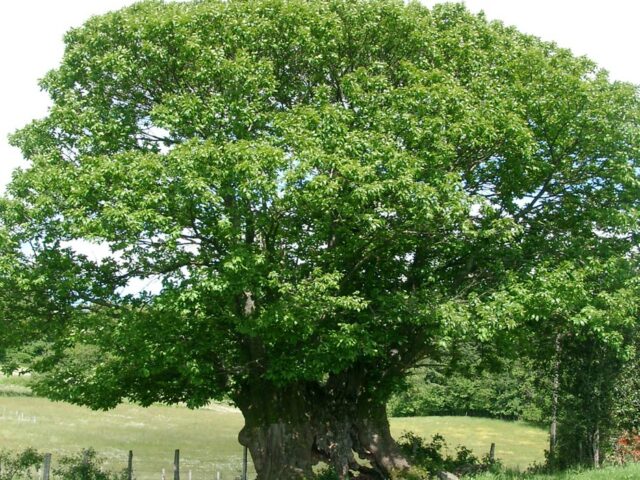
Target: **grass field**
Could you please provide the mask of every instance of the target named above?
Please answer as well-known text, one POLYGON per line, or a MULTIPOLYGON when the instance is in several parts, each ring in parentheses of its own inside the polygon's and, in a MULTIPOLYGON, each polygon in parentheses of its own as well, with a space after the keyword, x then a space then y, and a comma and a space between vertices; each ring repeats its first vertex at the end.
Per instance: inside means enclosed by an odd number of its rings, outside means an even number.
POLYGON ((234 410, 223 407, 193 411, 182 407, 154 406, 146 409, 131 405, 122 405, 108 412, 94 412, 84 408, 60 403, 53 403, 39 397, 0 397, 0 447, 17 450, 32 446, 43 452, 51 452, 54 460, 62 455, 74 453, 86 447, 92 447, 107 460, 107 467, 111 470, 120 470, 126 465, 128 450, 133 450, 135 473, 138 480, 160 480, 162 468, 172 473, 173 451, 179 447, 181 451, 181 467, 184 472, 192 470, 194 480, 215 478, 215 472, 220 471, 222 480, 232 479, 240 473, 242 450, 237 441, 237 434, 243 424, 242 416, 234 410))
MULTIPOLYGON (((61 456, 79 452, 82 448, 93 447, 106 461, 106 466, 113 471, 124 468, 129 448, 134 451, 135 476, 139 480, 160 480, 162 469, 167 470, 166 478, 171 478, 173 453, 176 448, 181 449, 181 463, 183 472, 192 471, 193 480, 216 479, 216 472, 220 472, 220 480, 231 480, 238 477, 241 467, 242 448, 237 442, 237 434, 243 424, 242 416, 237 410, 220 405, 194 411, 183 407, 154 406, 146 409, 131 405, 122 405, 109 412, 94 412, 87 409, 31 396, 27 378, 0 376, 0 449, 6 448, 15 451, 32 446, 43 452, 52 452, 54 461, 61 456)), ((479 457, 487 452, 492 442, 497 444, 497 456, 511 472, 481 475, 477 480, 640 480, 640 465, 632 465, 622 468, 606 468, 596 471, 558 473, 551 475, 537 475, 518 473, 534 462, 542 463, 548 435, 545 430, 523 423, 468 417, 418 417, 390 419, 392 432, 396 438, 408 430, 428 439, 438 432, 445 437, 451 454, 457 445, 466 445, 479 457)))
MULTIPOLYGON (((138 480, 160 480, 163 467, 171 479, 173 453, 176 448, 180 448, 182 472, 191 470, 193 480, 214 480, 218 471, 222 480, 233 480, 238 476, 241 468, 242 449, 237 440, 237 434, 243 424, 242 416, 237 410, 220 405, 194 411, 180 406, 157 406, 142 408, 132 405, 122 405, 108 412, 94 412, 84 408, 30 396, 28 387, 22 379, 4 379, 0 378, 0 447, 16 451, 31 446, 43 452, 52 452, 54 461, 61 456, 79 452, 82 448, 93 447, 106 461, 106 466, 111 470, 119 470, 125 467, 128 450, 134 450, 135 475, 138 480)), ((395 418, 391 420, 392 432, 397 439, 404 431, 411 431, 428 439, 436 433, 443 434, 452 453, 460 443, 470 448, 480 457, 487 452, 492 442, 497 444, 497 456, 507 468, 522 470, 533 462, 542 462, 548 434, 544 430, 522 423, 467 417, 419 417, 415 418, 395 418)), ((640 479, 640 465, 632 465, 626 468, 556 474, 552 476, 509 473, 479 477, 483 480, 625 480, 640 479)))
MULTIPOLYGON (((79 451, 82 447, 92 447, 106 459, 108 468, 118 470, 124 467, 129 449, 134 450, 134 464, 138 480, 160 479, 162 468, 172 472, 173 451, 177 448, 181 449, 182 471, 192 470, 194 480, 215 478, 215 472, 220 471, 222 480, 235 478, 240 470, 242 450, 237 441, 237 434, 243 424, 242 415, 235 410, 221 405, 195 411, 182 407, 154 406, 146 409, 131 405, 122 405, 113 410, 105 412, 94 412, 84 408, 27 396, 0 396, 0 446, 16 450, 32 446, 43 452, 51 452, 54 458, 79 451)), ((498 445, 498 454, 508 466, 523 467, 534 461, 541 461, 546 438, 545 431, 522 424, 492 420, 460 417, 392 418, 392 431, 396 437, 409 430, 429 438, 436 433, 442 433, 447 439, 452 451, 457 444, 464 444, 480 455, 487 452, 492 441, 498 445)))
POLYGON ((570 472, 558 473, 551 475, 528 475, 517 473, 507 473, 496 475, 488 474, 478 477, 474 480, 640 480, 640 464, 632 464, 624 467, 609 467, 598 470, 589 470, 581 472, 570 472))
POLYGON ((482 418, 466 417, 409 417, 391 419, 391 426, 393 437, 398 438, 403 431, 412 431, 421 436, 430 439, 434 434, 439 433, 445 437, 450 451, 454 452, 456 445, 463 445, 471 449, 479 457, 489 452, 491 443, 496 443, 496 457, 500 459, 506 467, 524 469, 535 462, 541 464, 544 460, 544 450, 547 444, 547 434, 546 430, 520 422, 512 422, 482 418))

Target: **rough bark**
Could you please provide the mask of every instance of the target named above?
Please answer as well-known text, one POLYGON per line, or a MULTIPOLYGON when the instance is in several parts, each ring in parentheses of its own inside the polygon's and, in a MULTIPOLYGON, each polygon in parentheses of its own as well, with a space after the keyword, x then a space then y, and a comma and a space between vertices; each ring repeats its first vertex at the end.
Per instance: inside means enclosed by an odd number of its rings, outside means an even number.
POLYGON ((559 393, 560 371, 561 339, 561 335, 557 334, 555 338, 555 357, 553 365, 552 397, 551 411, 551 419, 549 441, 549 458, 554 459, 556 454, 557 440, 558 412, 559 393))
POLYGON ((311 478, 313 466, 322 460, 334 469, 340 479, 357 478, 361 480, 382 480, 391 476, 392 472, 409 468, 409 463, 401 454, 390 432, 384 403, 343 398, 332 398, 330 393, 303 385, 282 389, 265 384, 245 390, 242 399, 237 402, 245 417, 245 425, 239 436, 239 442, 249 448, 258 476, 257 480, 297 480, 311 478), (370 466, 358 462, 357 458, 370 462, 370 466))
POLYGON ((385 478, 389 477, 393 471, 402 471, 410 468, 407 460, 400 452, 395 441, 391 435, 385 406, 381 404, 370 403, 368 408, 364 409, 361 414, 355 417, 354 426, 357 440, 355 448, 360 457, 368 459, 376 470, 385 478))
POLYGON ((246 425, 240 433, 239 438, 240 443, 248 447, 256 470, 258 474, 258 480, 295 480, 312 478, 312 467, 316 462, 312 455, 313 435, 311 426, 282 422, 259 426, 246 425))
POLYGON ((293 385, 287 388, 277 388, 268 382, 261 381, 247 384, 236 401, 245 418, 245 425, 239 435, 239 442, 248 448, 258 475, 258 480, 294 480, 310 478, 312 474, 312 467, 317 461, 313 456, 313 446, 314 440, 313 427, 309 420, 308 395, 303 386, 293 385))
POLYGON ((600 452, 600 430, 598 426, 596 426, 595 430, 592 436, 592 444, 593 464, 594 468, 599 468, 601 463, 600 452))

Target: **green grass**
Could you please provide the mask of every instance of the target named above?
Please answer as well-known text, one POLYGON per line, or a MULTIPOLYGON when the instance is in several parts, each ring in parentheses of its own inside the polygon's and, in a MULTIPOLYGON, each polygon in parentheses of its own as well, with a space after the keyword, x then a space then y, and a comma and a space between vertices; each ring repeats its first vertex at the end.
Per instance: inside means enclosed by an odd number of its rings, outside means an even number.
POLYGON ((31 396, 31 390, 29 386, 30 377, 26 376, 11 376, 7 377, 0 374, 0 396, 31 396))
POLYGON ((35 397, 0 397, 0 447, 18 450, 31 446, 43 452, 52 452, 54 461, 62 455, 78 452, 81 448, 92 447, 107 460, 106 466, 111 470, 120 470, 126 465, 128 450, 133 450, 135 473, 138 480, 159 480, 163 467, 167 472, 167 478, 171 477, 174 450, 178 447, 181 451, 181 466, 184 473, 192 469, 194 480, 215 478, 215 472, 220 470, 222 480, 230 480, 240 473, 242 449, 237 440, 237 434, 243 424, 242 416, 234 410, 223 407, 193 411, 182 407, 154 406, 146 409, 131 405, 122 405, 108 412, 94 412, 84 408, 50 401, 35 397))
POLYGON ((609 467, 596 470, 588 470, 580 472, 574 471, 546 475, 540 474, 532 475, 534 474, 509 473, 501 474, 486 474, 478 477, 474 480, 636 480, 640 479, 640 464, 633 464, 623 467, 609 467))
MULTIPOLYGON (((215 472, 221 472, 221 480, 233 480, 240 472, 242 450, 237 441, 237 434, 243 424, 242 415, 235 410, 224 406, 213 406, 207 409, 193 410, 178 406, 157 406, 142 408, 132 405, 122 405, 108 412, 94 412, 84 408, 30 396, 4 396, 0 395, 0 448, 8 448, 15 451, 31 446, 43 452, 52 452, 54 461, 61 456, 78 452, 83 448, 92 447, 107 460, 107 468, 120 471, 125 465, 129 448, 134 451, 135 474, 138 480, 159 480, 163 467, 171 479, 173 453, 176 448, 181 449, 181 466, 184 473, 192 471, 194 480, 215 479, 215 472)), ((497 455, 506 467, 523 469, 533 462, 542 463, 547 437, 544 430, 522 423, 467 417, 416 417, 391 419, 392 432, 396 438, 406 431, 412 431, 428 439, 437 432, 444 435, 452 452, 459 443, 469 447, 480 457, 487 452, 492 441, 497 444, 497 455)), ((510 473, 477 477, 483 480, 623 480, 640 479, 640 465, 633 465, 626 468, 556 474, 551 476, 510 473)))
MULTIPOLYGON (((106 466, 111 470, 121 470, 126 464, 128 451, 133 449, 135 473, 138 480, 159 480, 163 467, 171 479, 173 453, 176 448, 180 449, 182 470, 185 474, 191 469, 194 480, 215 479, 215 472, 220 471, 222 480, 231 480, 238 476, 241 468, 242 448, 238 443, 237 436, 244 422, 239 411, 220 405, 194 411, 180 406, 156 406, 144 408, 133 405, 123 405, 106 412, 95 412, 88 409, 31 396, 18 396, 13 393, 29 388, 24 379, 0 379, 0 447, 16 451, 31 446, 42 452, 52 452, 54 461, 61 456, 79 452, 82 448, 93 447, 106 461, 106 466)), ((452 453, 457 445, 464 445, 472 449, 478 457, 487 453, 492 442, 496 444, 496 455, 507 468, 523 469, 534 462, 541 463, 548 436, 544 430, 524 423, 468 417, 418 417, 391 419, 391 430, 396 439, 407 430, 429 439, 438 432, 444 436, 452 453)), ((622 469, 566 473, 549 476, 512 473, 479 477, 483 480, 617 480, 640 479, 640 466, 635 465, 622 469)))
MULTIPOLYGON (((213 406, 207 409, 192 410, 179 406, 157 406, 142 408, 132 405, 122 405, 108 412, 96 412, 83 408, 31 396, 27 377, 0 377, 0 447, 16 451, 31 446, 43 452, 51 452, 55 463, 56 458, 78 452, 83 448, 92 447, 106 460, 106 466, 112 470, 120 470, 125 466, 129 448, 133 450, 135 472, 137 480, 159 480, 163 467, 171 479, 173 453, 176 448, 181 449, 181 464, 183 472, 193 471, 193 480, 214 479, 217 471, 221 472, 221 480, 232 480, 238 476, 241 466, 242 449, 237 440, 237 435, 244 422, 239 411, 223 406, 213 406)), ((391 419, 392 434, 397 438, 404 432, 411 431, 429 440, 437 432, 445 436, 451 454, 457 445, 464 445, 472 449, 478 457, 487 453, 492 442, 497 444, 496 455, 513 472, 496 475, 487 474, 476 479, 481 480, 625 480, 640 479, 640 465, 631 465, 624 468, 609 468, 596 471, 572 472, 550 475, 526 475, 514 471, 523 470, 534 462, 542 463, 548 435, 545 430, 523 423, 468 417, 417 417, 391 419)))
MULTIPOLYGON (((215 471, 221 471, 223 480, 233 479, 240 469, 242 450, 237 441, 237 434, 244 423, 240 413, 227 407, 219 406, 194 411, 183 407, 154 406, 146 409, 131 405, 122 405, 113 410, 105 412, 94 412, 84 408, 33 397, 0 397, 0 445, 16 450, 32 446, 43 452, 52 452, 55 458, 90 446, 107 459, 107 466, 114 471, 125 466, 128 449, 134 450, 134 463, 138 480, 159 479, 162 467, 171 472, 174 448, 181 449, 182 471, 192 470, 194 480, 201 478, 214 478, 215 471)), ((491 441, 498 445, 498 454, 509 467, 525 466, 534 461, 541 461, 546 438, 545 431, 517 423, 464 417, 392 418, 392 431, 396 437, 409 430, 429 438, 437 432, 444 435, 452 449, 458 444, 465 444, 480 456, 488 451, 491 441)))
POLYGON ((523 422, 516 422, 470 417, 410 417, 391 420, 392 434, 397 439, 403 431, 412 431, 421 436, 429 439, 438 432, 446 438, 450 453, 455 453, 456 445, 463 445, 469 448, 480 458, 489 451, 491 443, 496 443, 496 457, 501 460, 505 467, 523 470, 534 463, 544 463, 544 451, 547 445, 547 431, 523 422))

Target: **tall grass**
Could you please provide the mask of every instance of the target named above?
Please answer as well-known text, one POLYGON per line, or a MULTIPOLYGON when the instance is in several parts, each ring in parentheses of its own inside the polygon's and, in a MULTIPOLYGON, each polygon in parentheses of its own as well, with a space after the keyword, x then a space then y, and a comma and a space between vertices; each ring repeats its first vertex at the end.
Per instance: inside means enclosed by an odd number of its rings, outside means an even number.
POLYGON ((486 474, 476 477, 475 480, 640 480, 640 464, 631 464, 623 467, 617 466, 611 466, 596 470, 570 471, 551 474, 526 474, 513 471, 496 474, 486 474))
MULTIPOLYGON (((170 479, 174 450, 180 448, 182 469, 186 476, 191 469, 193 480, 216 479, 216 472, 221 472, 221 480, 232 480, 238 476, 241 466, 242 449, 237 440, 237 435, 244 423, 242 416, 237 410, 223 405, 213 405, 206 409, 190 410, 181 406, 154 406, 146 408, 125 404, 106 412, 96 412, 84 408, 30 396, 29 379, 22 377, 0 377, 0 447, 16 451, 35 446, 40 452, 52 452, 54 461, 64 455, 74 454, 84 448, 93 447, 106 461, 106 467, 116 472, 125 467, 129 450, 133 450, 135 475, 138 480, 159 480, 163 467, 170 479)), ((535 462, 543 463, 548 432, 540 428, 523 423, 468 417, 407 417, 391 419, 392 434, 397 438, 404 432, 411 431, 427 439, 439 432, 446 438, 450 452, 454 453, 456 445, 465 445, 480 457, 489 451, 491 443, 496 443, 496 456, 512 471, 497 475, 486 474, 477 480, 623 480, 640 479, 640 466, 634 465, 617 469, 608 468, 596 471, 570 472, 553 475, 526 475, 518 472, 535 462)))
POLYGON ((29 388, 30 377, 26 376, 20 376, 16 375, 12 376, 6 376, 0 375, 0 396, 31 396, 32 394, 30 387, 29 388))
POLYGON ((408 417, 391 419, 391 427, 392 433, 396 439, 405 431, 411 431, 427 439, 438 433, 442 434, 447 441, 449 453, 454 453, 456 445, 463 445, 471 449, 476 456, 481 457, 489 452, 491 443, 496 443, 496 455, 506 467, 523 470, 534 463, 544 463, 544 451, 547 445, 548 434, 544 429, 522 422, 507 421, 473 417, 448 417, 408 417))

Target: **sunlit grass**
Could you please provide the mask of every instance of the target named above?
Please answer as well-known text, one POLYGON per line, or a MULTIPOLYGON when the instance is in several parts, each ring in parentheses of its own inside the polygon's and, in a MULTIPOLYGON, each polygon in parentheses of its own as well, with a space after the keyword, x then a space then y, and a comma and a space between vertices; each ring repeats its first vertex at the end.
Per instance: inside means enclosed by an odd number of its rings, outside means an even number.
POLYGON ((480 458, 489 452, 491 443, 496 443, 496 456, 507 467, 524 469, 534 463, 544 463, 544 451, 547 445, 548 438, 546 430, 525 423, 472 417, 410 417, 406 418, 396 418, 391 421, 392 433, 396 439, 405 431, 412 431, 419 435, 429 439, 438 432, 446 438, 450 453, 455 453, 455 446, 463 445, 469 448, 480 458))
MULTIPOLYGON (((192 471, 192 480, 215 479, 218 471, 222 480, 233 480, 240 474, 242 451, 236 437, 244 422, 239 411, 223 406, 213 406, 207 409, 192 410, 179 406, 157 406, 142 408, 132 405, 122 405, 111 411, 95 412, 84 408, 35 397, 15 396, 0 396, 0 448, 18 450, 31 446, 43 452, 52 452, 54 460, 62 455, 78 452, 83 448, 92 447, 107 459, 107 468, 120 471, 126 465, 128 450, 134 450, 135 475, 138 480, 160 480, 162 469, 166 470, 166 478, 172 478, 172 465, 174 450, 180 448, 183 478, 188 478, 188 470, 192 471)), ((496 453, 506 467, 523 469, 534 462, 541 463, 548 436, 544 430, 522 423, 467 417, 414 417, 391 419, 392 432, 396 438, 406 431, 412 431, 428 439, 438 432, 445 437, 452 452, 459 443, 471 448, 478 457, 487 453, 492 442, 496 443, 496 453)), ((551 476, 510 473, 477 477, 483 480, 625 480, 640 479, 640 466, 633 465, 626 468, 556 474, 551 476)))
MULTIPOLYGON (((92 447, 107 459, 109 468, 116 470, 126 465, 128 449, 133 450, 136 475, 139 480, 159 479, 163 467, 168 473, 172 471, 173 452, 177 448, 181 449, 182 468, 184 472, 192 470, 193 478, 215 478, 215 472, 220 471, 223 480, 234 478, 240 470, 242 450, 237 441, 237 435, 243 424, 242 415, 235 410, 220 406, 193 411, 183 407, 154 406, 146 409, 131 405, 122 405, 111 411, 95 412, 84 408, 33 397, 0 397, 0 445, 15 450, 32 446, 42 451, 52 452, 54 457, 92 447)), ((396 437, 404 431, 411 430, 428 438, 437 433, 443 434, 452 448, 463 443, 480 455, 487 452, 492 441, 496 443, 498 456, 509 466, 525 466, 532 462, 541 460, 546 438, 544 431, 523 424, 465 417, 392 418, 392 430, 396 437)))
POLYGON ((25 376, 20 376, 16 375, 7 377, 0 374, 0 396, 31 396, 31 390, 29 384, 30 378, 25 376))
POLYGON ((160 480, 162 468, 166 470, 168 478, 173 478, 172 469, 174 450, 179 448, 181 452, 181 468, 187 478, 187 472, 192 469, 193 479, 214 479, 217 471, 221 472, 221 480, 234 479, 241 470, 242 447, 237 443, 237 435, 243 424, 243 417, 236 410, 220 407, 213 409, 191 410, 181 407, 154 406, 147 409, 131 405, 122 405, 113 410, 105 412, 95 412, 84 408, 33 397, 0 397, 0 447, 18 450, 31 446, 43 452, 52 452, 54 461, 62 455, 78 452, 83 448, 92 447, 107 460, 106 466, 111 470, 120 470, 126 466, 128 451, 133 449, 135 473, 138 480, 160 480))
POLYGON ((632 464, 624 467, 609 467, 596 470, 574 471, 544 475, 540 474, 534 475, 514 472, 501 474, 487 474, 477 477, 476 480, 636 480, 640 479, 640 464, 632 464))

